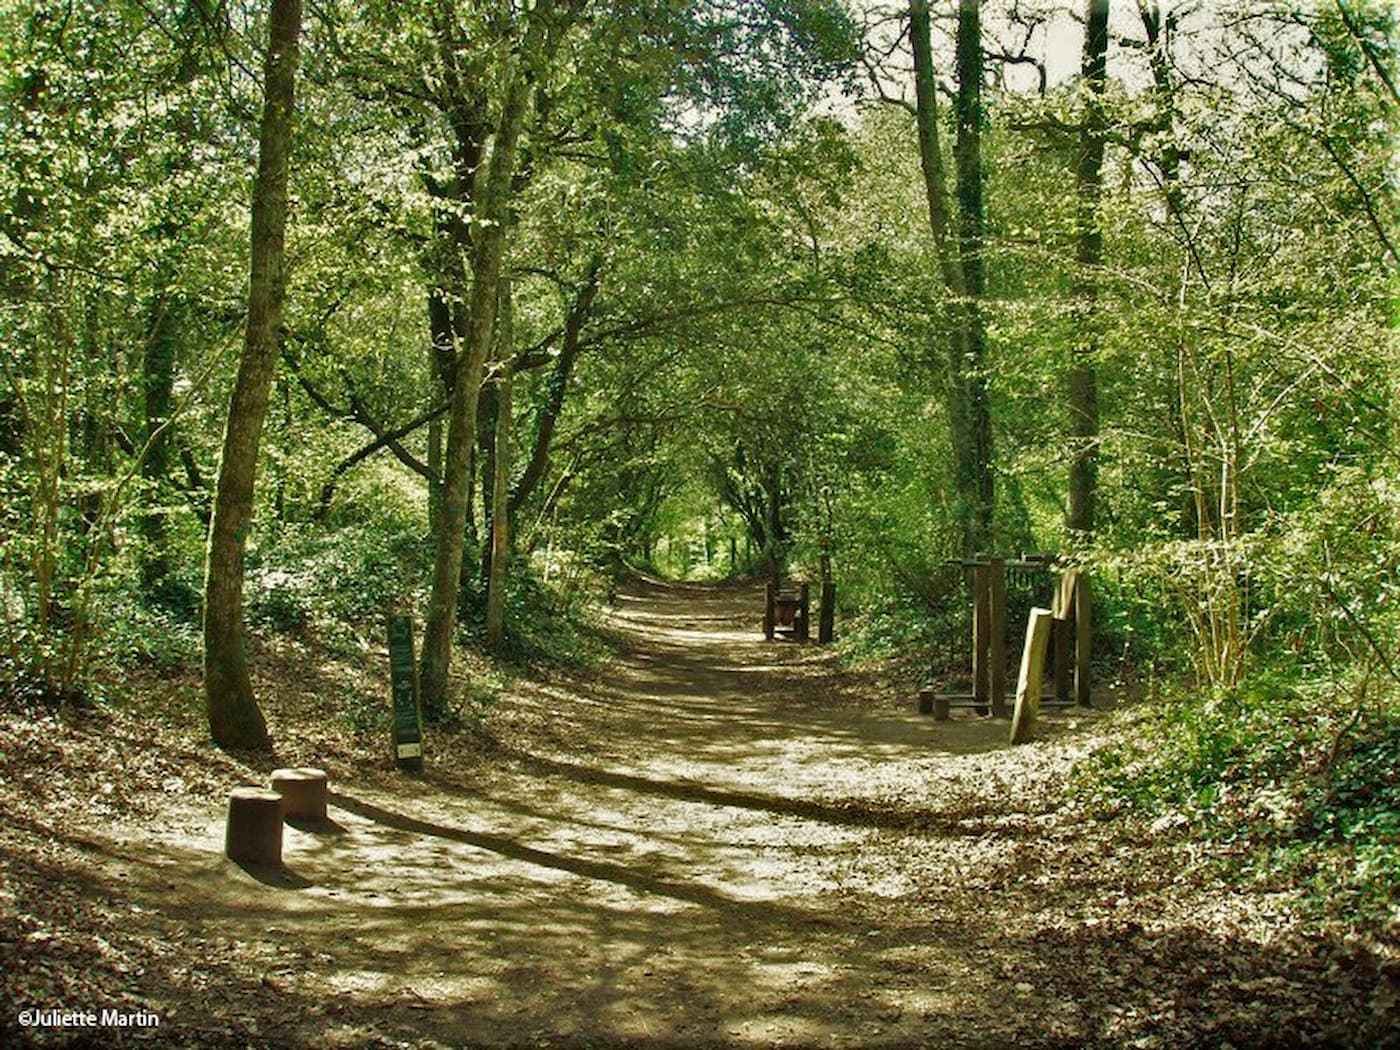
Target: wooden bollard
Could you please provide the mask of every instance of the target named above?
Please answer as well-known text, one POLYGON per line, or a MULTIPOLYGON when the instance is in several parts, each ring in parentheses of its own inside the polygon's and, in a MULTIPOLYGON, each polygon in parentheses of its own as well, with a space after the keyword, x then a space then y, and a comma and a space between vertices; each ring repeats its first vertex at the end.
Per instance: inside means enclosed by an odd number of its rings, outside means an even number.
POLYGON ((804 582, 799 587, 799 604, 798 613, 794 625, 794 635, 797 641, 806 642, 810 640, 810 585, 804 582))
POLYGON ((285 819, 301 819, 324 822, 327 818, 328 781, 326 773, 320 769, 310 768, 289 768, 274 771, 271 777, 272 790, 280 795, 283 801, 283 815, 285 819))
POLYGON ((776 620, 775 600, 776 596, 776 589, 774 584, 770 582, 765 585, 765 595, 764 634, 766 641, 772 641, 774 637, 776 620))
POLYGON ((1010 732, 1010 744, 1018 744, 1028 741, 1039 713, 1041 685, 1053 616, 1050 610, 1034 607, 1030 613, 1022 657, 1010 732))
POLYGON ((282 796, 273 791, 251 787, 239 787, 230 792, 226 829, 225 853, 228 858, 237 862, 263 866, 276 866, 281 864, 283 814, 282 796))

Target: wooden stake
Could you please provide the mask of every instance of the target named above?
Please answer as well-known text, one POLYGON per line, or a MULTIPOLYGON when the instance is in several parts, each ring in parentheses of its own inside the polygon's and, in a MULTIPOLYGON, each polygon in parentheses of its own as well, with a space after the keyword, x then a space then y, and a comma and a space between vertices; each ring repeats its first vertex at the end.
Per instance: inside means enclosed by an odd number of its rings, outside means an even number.
POLYGON ((1079 572, 1074 593, 1075 643, 1075 659, 1074 692, 1076 702, 1083 707, 1091 707, 1090 684, 1090 664, 1092 645, 1092 621, 1091 600, 1088 576, 1079 572))
POLYGON ((1023 743, 1030 739, 1039 711, 1041 684, 1053 616, 1050 610, 1035 607, 1030 613, 1021 662, 1009 739, 1011 744, 1023 743))
POLYGON ((1054 697, 1057 702, 1068 703, 1070 694, 1071 654, 1074 634, 1072 620, 1074 613, 1073 599, 1076 580, 1080 570, 1071 569, 1064 572, 1060 577, 1054 598, 1052 613, 1055 621, 1052 628, 1054 697))
POLYGON ((769 581, 765 586, 765 608, 763 629, 766 640, 772 641, 774 637, 775 625, 775 585, 769 581))

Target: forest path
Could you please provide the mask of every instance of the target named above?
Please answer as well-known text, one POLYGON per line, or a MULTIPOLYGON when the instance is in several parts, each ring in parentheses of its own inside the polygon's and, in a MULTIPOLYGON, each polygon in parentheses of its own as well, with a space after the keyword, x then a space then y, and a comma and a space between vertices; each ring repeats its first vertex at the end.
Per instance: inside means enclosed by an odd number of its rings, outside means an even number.
MULTIPOLYGON (((221 859, 222 812, 200 811, 147 844, 143 859, 113 874, 193 952, 230 951, 264 974, 261 987, 230 1002, 273 1045, 725 1046, 931 1046, 944 1047, 1178 1045, 1159 1020, 1192 995, 1209 1011, 1198 978, 1242 951, 1197 928, 1143 941, 1147 914, 1166 915, 1171 873, 1114 864, 1077 822, 1059 817, 1061 774, 1086 744, 1093 716, 1050 718, 1045 741, 1013 750, 1004 746, 1006 723, 969 719, 937 724, 913 714, 909 696, 881 693, 869 680, 836 672, 829 651, 760 638, 760 590, 638 582, 619 596, 613 619, 626 647, 600 674, 519 685, 499 716, 535 719, 536 733, 465 773, 430 751, 425 775, 333 783, 333 834, 287 829, 284 877, 262 877, 221 859), (1131 893, 1133 921, 1113 922, 1131 893)), ((1267 979, 1281 980, 1298 961, 1249 953, 1267 979)))

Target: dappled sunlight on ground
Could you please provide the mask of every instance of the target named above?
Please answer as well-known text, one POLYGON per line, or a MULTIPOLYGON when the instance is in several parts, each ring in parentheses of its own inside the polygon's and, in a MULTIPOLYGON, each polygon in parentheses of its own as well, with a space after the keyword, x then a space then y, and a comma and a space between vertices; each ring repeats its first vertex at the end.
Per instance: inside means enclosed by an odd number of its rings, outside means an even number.
POLYGON ((665 586, 646 580, 620 595, 610 620, 626 644, 601 672, 515 683, 485 751, 430 751, 422 777, 366 769, 334 779, 327 825, 286 828, 282 871, 246 869, 222 859, 222 796, 172 795, 159 818, 69 837, 36 823, 31 831, 64 841, 51 871, 15 856, 22 887, 61 881, 79 901, 136 918, 149 940, 142 1000, 186 1018, 193 1046, 214 1038, 190 1012, 204 966, 218 973, 232 1043, 354 1047, 391 1039, 412 1045, 741 1046, 1086 1046, 1275 1045, 1250 1037, 1266 1011, 1285 1028, 1326 1044, 1329 1021, 1356 1027, 1379 977, 1362 965, 1350 986, 1325 967, 1336 964, 1304 939, 1282 943, 1243 906, 1220 907, 1221 888, 1176 886, 1170 866, 1129 836, 1088 826, 1063 805, 1066 771, 1102 729, 1097 713, 1048 714, 1039 744, 1010 750, 1006 722, 967 716, 940 724, 916 714, 912 695, 838 669, 829 651, 760 638, 761 594, 754 588, 665 586), (1209 924, 1198 918, 1211 900, 1220 909, 1209 924))

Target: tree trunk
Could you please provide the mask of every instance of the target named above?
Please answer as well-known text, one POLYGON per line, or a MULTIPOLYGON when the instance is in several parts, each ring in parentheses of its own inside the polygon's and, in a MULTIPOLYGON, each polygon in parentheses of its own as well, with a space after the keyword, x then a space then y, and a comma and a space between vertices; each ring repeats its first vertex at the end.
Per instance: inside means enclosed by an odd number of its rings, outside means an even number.
POLYGON ((506 205, 515 164, 516 149, 529 97, 529 84, 521 69, 513 64, 507 79, 508 87, 492 154, 480 215, 489 222, 478 234, 473 263, 473 280, 467 336, 456 366, 444 467, 442 526, 439 531, 431 597, 425 626, 422 662, 421 691, 424 707, 439 711, 445 706, 466 526, 471 454, 475 445, 477 397, 496 312, 497 287, 505 243, 506 205))
POLYGON ((598 290, 600 281, 601 257, 595 256, 590 264, 585 282, 567 316, 562 347, 548 381, 546 403, 539 417, 532 455, 509 500, 509 511, 514 516, 548 472, 552 439, 563 405, 570 377, 579 353, 581 332, 598 290))
POLYGON ((1068 399, 1073 453, 1070 465, 1067 530, 1087 540, 1094 530, 1097 469, 1098 412, 1095 361, 1099 347, 1096 303, 1098 288, 1097 270, 1102 260, 1102 235, 1098 214, 1102 188, 1102 167, 1104 155, 1104 117, 1102 103, 1105 86, 1109 0, 1088 0, 1087 26, 1081 73, 1090 96, 1081 129, 1076 171, 1077 185, 1077 259, 1079 270, 1075 284, 1076 318, 1080 342, 1075 346, 1068 381, 1068 399))
POLYGON ((985 290, 985 267, 982 257, 984 216, 980 142, 982 67, 979 0, 962 0, 959 10, 956 59, 959 82, 956 154, 959 221, 955 245, 948 203, 947 176, 938 132, 937 89, 931 42, 931 25, 927 0, 911 0, 909 11, 915 75, 917 129, 930 229, 943 284, 951 299, 947 353, 946 402, 953 453, 952 471, 955 490, 955 514, 964 556, 971 556, 991 534, 994 505, 991 428, 986 381, 983 375, 985 335, 979 300, 985 290))
MULTIPOLYGON (((496 474, 495 448, 498 414, 499 385, 494 380, 484 383, 478 397, 476 461, 474 465, 473 478, 479 478, 482 508, 482 521, 479 568, 479 581, 483 592, 489 583, 493 550, 494 487, 496 474)), ((499 359, 494 347, 500 336, 499 313, 497 328, 493 335, 493 350, 490 354, 494 370, 499 359)), ((469 523, 474 519, 471 510, 472 499, 469 493, 469 523)))
POLYGON ((991 431, 988 388, 985 373, 985 332, 980 301, 985 293, 983 181, 980 136, 982 117, 981 85, 983 70, 980 23, 980 0, 961 0, 956 43, 958 84, 956 157, 959 206, 959 248, 965 285, 965 351, 962 387, 968 403, 968 431, 962 455, 962 499, 971 502, 970 533, 964 536, 965 552, 973 554, 992 539, 994 508, 991 431))
POLYGON ((494 650, 500 646, 504 623, 504 591, 508 564, 510 516, 508 512, 509 478, 511 468, 513 315, 510 281, 502 278, 496 338, 496 353, 500 371, 495 381, 496 393, 495 439, 493 446, 494 473, 491 502, 490 563, 488 579, 486 613, 486 646, 494 650))
POLYGON ((251 271, 245 344, 232 396, 224 439, 207 553, 204 628, 206 700, 211 736, 221 747, 264 748, 270 746, 266 724, 253 696, 244 650, 242 606, 244 544, 252 516, 258 449, 278 352, 278 336, 286 287, 285 253, 288 171, 302 7, 301 0, 271 0, 269 44, 265 62, 265 102, 260 131, 259 166, 253 190, 251 234, 251 271))
MULTIPOLYGON (((168 547, 167 515, 163 507, 169 467, 170 435, 163 427, 171 412, 174 380, 174 366, 177 332, 177 294, 167 286, 157 289, 152 302, 149 327, 142 362, 145 457, 140 471, 149 488, 147 500, 155 505, 143 511, 140 523, 143 544, 140 560, 141 587, 148 598, 159 598, 171 569, 168 547)), ((163 266, 159 279, 164 286, 173 278, 163 266)))

